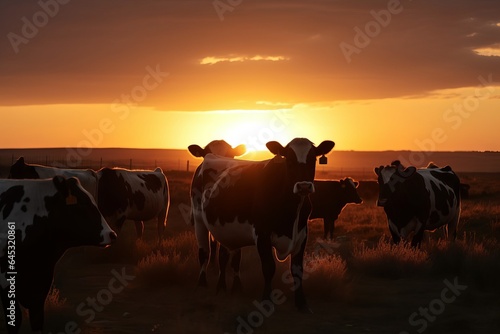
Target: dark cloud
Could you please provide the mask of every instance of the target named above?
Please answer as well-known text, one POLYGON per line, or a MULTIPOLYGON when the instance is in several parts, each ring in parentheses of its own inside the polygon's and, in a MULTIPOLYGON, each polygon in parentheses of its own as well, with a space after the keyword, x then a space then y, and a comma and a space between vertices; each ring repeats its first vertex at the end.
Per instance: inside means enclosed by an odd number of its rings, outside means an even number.
MULTIPOLYGON (((65 103, 110 103, 142 83, 148 67, 158 66, 170 75, 158 88, 150 92, 142 103, 166 110, 218 109, 244 107, 253 101, 310 102, 350 99, 380 98, 424 94, 430 90, 478 85, 477 76, 491 74, 496 82, 500 76, 500 57, 481 57, 472 50, 500 42, 499 12, 500 4, 497 0, 425 0, 401 1, 402 11, 390 17, 390 22, 363 47, 355 44, 355 26, 363 30, 374 18, 371 11, 379 12, 395 1, 331 1, 323 0, 283 1, 245 0, 231 11, 225 11, 222 22, 211 1, 123 0, 73 0, 59 7, 59 11, 25 44, 19 44, 17 54, 9 41, 9 32, 22 36, 23 16, 31 22, 42 7, 35 1, 29 3, 10 0, 1 2, 0 10, 0 104, 6 105, 65 103), (280 62, 260 62, 220 63, 208 66, 198 64, 201 59, 209 56, 224 57, 231 56, 284 56, 291 60, 280 62), (340 47, 343 42, 358 48, 359 53, 353 53, 349 64, 340 47)), ((42 0, 41 3, 53 3, 57 0, 42 0)))

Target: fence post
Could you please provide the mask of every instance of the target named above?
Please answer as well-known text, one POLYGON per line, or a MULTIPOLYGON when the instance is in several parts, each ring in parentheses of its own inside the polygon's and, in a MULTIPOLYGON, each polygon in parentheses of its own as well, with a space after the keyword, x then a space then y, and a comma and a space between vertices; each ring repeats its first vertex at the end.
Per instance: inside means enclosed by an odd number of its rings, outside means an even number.
POLYGON ((189 172, 189 160, 187 160, 186 167, 186 171, 189 172))
POLYGON ((130 168, 128 169, 132 169, 132 159, 130 159, 130 168))

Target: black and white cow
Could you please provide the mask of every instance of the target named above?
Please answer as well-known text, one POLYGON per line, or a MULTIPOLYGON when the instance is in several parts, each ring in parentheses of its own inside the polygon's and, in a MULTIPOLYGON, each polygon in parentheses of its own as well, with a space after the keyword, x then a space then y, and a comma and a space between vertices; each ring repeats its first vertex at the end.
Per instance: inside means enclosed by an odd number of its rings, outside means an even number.
POLYGON ((108 246, 116 238, 116 234, 108 225, 98 209, 94 199, 80 184, 77 178, 67 178, 57 176, 52 179, 32 180, 0 180, 0 278, 1 294, 8 333, 17 333, 21 325, 22 317, 20 305, 28 309, 32 331, 42 331, 44 319, 44 303, 52 283, 55 264, 69 247, 87 245, 108 246))
MULTIPOLYGON (((243 155, 246 151, 245 145, 239 145, 234 148, 224 140, 213 140, 203 148, 195 144, 188 146, 188 150, 193 156, 203 158, 209 153, 228 158, 232 158, 243 155)), ((190 190, 191 194, 191 199, 200 203, 201 203, 201 191, 202 193, 201 185, 202 183, 200 179, 192 180, 192 186, 190 190)), ((217 243, 211 235, 210 237, 210 263, 214 263, 217 247, 217 243)), ((231 262, 234 270, 239 271, 239 261, 236 260, 231 262)), ((199 165, 196 170, 193 177, 196 179, 201 177, 199 172, 201 165, 199 165)), ((239 249, 237 253, 233 254, 233 258, 241 257, 241 253, 239 249)), ((194 224, 193 215, 192 212, 190 221, 193 226, 194 224)), ((190 208, 194 208, 193 204, 190 208)))
POLYGON ((440 168, 431 163, 427 168, 417 169, 412 166, 405 168, 396 160, 391 166, 381 166, 374 169, 378 177, 379 193, 377 205, 384 207, 388 220, 389 228, 395 244, 402 239, 411 240, 412 246, 419 246, 425 230, 434 230, 445 225, 449 240, 455 240, 460 213, 460 183, 459 179, 449 166, 440 168))
MULTIPOLYGON (((276 156, 272 159, 264 161, 246 161, 231 159, 210 154, 206 155, 199 171, 199 178, 192 179, 201 182, 202 194, 201 203, 193 199, 193 210, 196 236, 199 248, 199 259, 201 267, 199 285, 206 285, 206 269, 208 257, 208 233, 210 232, 221 245, 230 250, 236 250, 246 246, 256 245, 261 262, 265 283, 263 298, 269 300, 271 292, 271 282, 275 272, 275 263, 273 257, 273 248, 278 260, 284 260, 291 255, 291 271, 295 286, 295 304, 301 310, 309 310, 302 287, 303 259, 307 236, 307 223, 311 210, 309 195, 314 192, 314 177, 317 157, 328 153, 334 146, 333 141, 324 141, 317 147, 306 138, 296 138, 284 147, 276 141, 267 142, 266 147, 276 156)), ((225 268, 225 263, 219 263, 223 273, 225 268)))
POLYGON ((359 196, 356 189, 359 183, 354 181, 350 178, 345 178, 338 181, 328 180, 315 180, 314 182, 315 192, 310 195, 312 206, 312 211, 309 219, 322 218, 324 223, 324 239, 326 239, 329 234, 331 240, 333 237, 334 223, 345 206, 346 204, 353 203, 359 204, 363 202, 359 196))
POLYGON ((170 202, 169 191, 167 179, 161 168, 157 167, 154 171, 142 170, 131 170, 119 168, 102 168, 97 172, 98 180, 98 187, 97 198, 98 206, 103 215, 113 228, 119 231, 127 219, 134 220, 138 238, 142 238, 144 227, 143 221, 153 219, 157 219, 157 228, 159 240, 163 239, 170 202))
POLYGON ((78 178, 82 186, 95 198, 97 193, 97 176, 96 172, 90 169, 66 169, 34 164, 29 164, 25 163, 24 157, 20 157, 11 167, 8 177, 12 179, 39 179, 52 178, 55 176, 74 177, 78 178))

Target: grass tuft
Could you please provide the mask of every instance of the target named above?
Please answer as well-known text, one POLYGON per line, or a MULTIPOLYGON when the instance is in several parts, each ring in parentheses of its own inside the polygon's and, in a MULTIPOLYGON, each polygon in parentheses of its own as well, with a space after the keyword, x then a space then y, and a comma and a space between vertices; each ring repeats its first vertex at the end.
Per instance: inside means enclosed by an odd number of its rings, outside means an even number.
POLYGON ((429 265, 429 258, 427 253, 420 249, 414 248, 405 243, 394 244, 385 238, 380 238, 375 247, 368 247, 363 244, 360 246, 355 247, 351 261, 351 265, 354 271, 361 273, 384 278, 397 279, 403 277, 413 276, 418 273, 426 273, 429 265))

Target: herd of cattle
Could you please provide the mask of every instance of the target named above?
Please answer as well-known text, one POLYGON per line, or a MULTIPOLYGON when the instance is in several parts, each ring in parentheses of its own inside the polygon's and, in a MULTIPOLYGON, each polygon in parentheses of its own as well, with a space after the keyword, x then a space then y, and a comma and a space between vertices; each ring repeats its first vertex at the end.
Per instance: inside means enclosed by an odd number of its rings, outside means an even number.
MULTIPOLYGON (((335 144, 327 140, 316 146, 306 138, 296 138, 285 146, 273 141, 266 143, 267 148, 275 157, 264 161, 249 161, 233 159, 245 153, 245 146, 232 147, 223 140, 213 141, 204 148, 192 144, 188 149, 192 156, 204 158, 194 174, 191 186, 191 223, 194 227, 199 253, 200 271, 198 285, 207 286, 206 271, 210 256, 215 254, 215 247, 219 248, 219 275, 217 290, 226 289, 225 270, 230 258, 234 276, 232 290, 241 288, 239 273, 241 249, 246 246, 257 246, 265 282, 263 299, 270 299, 272 290, 271 283, 276 267, 274 257, 281 261, 291 256, 291 273, 294 281, 295 303, 298 310, 309 311, 302 285, 303 262, 308 230, 307 223, 309 219, 324 218, 324 238, 333 237, 334 222, 346 204, 363 202, 357 192, 358 182, 348 178, 337 181, 314 180, 317 157, 323 157, 331 151, 335 144)), ((118 237, 113 230, 119 231, 125 220, 134 220, 139 239, 143 233, 145 220, 157 219, 158 240, 163 237, 170 202, 167 178, 160 168, 150 171, 103 168, 98 171, 59 168, 26 164, 22 156, 11 166, 9 178, 0 180, 0 285, 8 333, 18 333, 21 321, 20 305, 28 309, 32 331, 42 331, 44 315, 44 303, 52 283, 55 264, 68 248, 83 245, 108 246, 118 237)), ((424 231, 445 226, 450 240, 455 238, 460 213, 461 183, 449 166, 440 168, 431 163, 425 168, 405 167, 397 160, 388 165, 375 168, 379 190, 378 205, 383 207, 387 216, 389 229, 394 241, 409 240, 414 247, 420 245, 424 231)))

